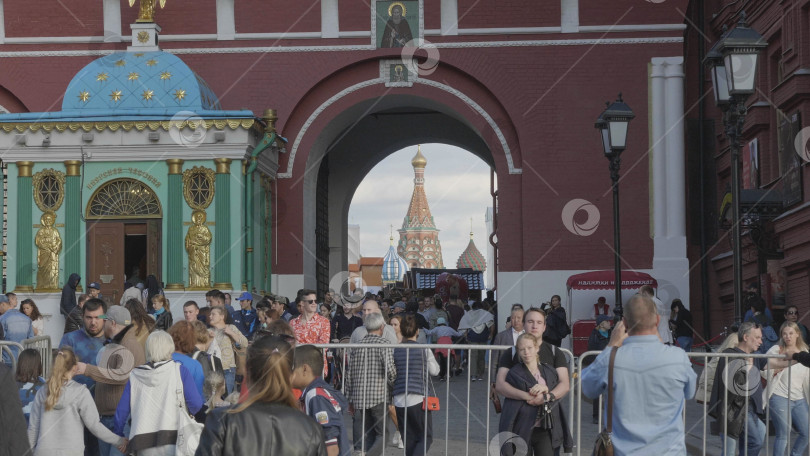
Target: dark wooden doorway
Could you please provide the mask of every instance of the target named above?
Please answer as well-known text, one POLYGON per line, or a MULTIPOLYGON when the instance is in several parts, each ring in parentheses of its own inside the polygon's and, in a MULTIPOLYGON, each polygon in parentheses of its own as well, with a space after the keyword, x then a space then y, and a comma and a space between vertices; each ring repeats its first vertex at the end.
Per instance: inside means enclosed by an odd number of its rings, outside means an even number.
POLYGON ((153 274, 160 280, 160 265, 161 227, 159 218, 134 221, 94 221, 88 228, 87 276, 83 281, 85 286, 91 282, 98 282, 101 286, 101 293, 110 305, 119 303, 124 287, 124 282, 128 279, 145 282, 146 276, 153 274))

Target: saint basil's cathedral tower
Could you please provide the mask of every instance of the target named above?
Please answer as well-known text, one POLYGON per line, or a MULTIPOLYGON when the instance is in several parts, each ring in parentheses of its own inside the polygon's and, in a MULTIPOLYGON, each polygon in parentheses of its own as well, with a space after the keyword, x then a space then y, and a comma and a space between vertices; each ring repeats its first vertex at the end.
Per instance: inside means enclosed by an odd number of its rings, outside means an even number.
POLYGON ((404 219, 402 227, 399 231, 400 237, 396 252, 404 258, 411 268, 423 268, 438 269, 444 267, 442 258, 441 247, 438 237, 439 231, 435 226, 424 189, 424 172, 427 162, 419 147, 416 155, 412 160, 412 165, 414 169, 414 188, 408 211, 404 219))

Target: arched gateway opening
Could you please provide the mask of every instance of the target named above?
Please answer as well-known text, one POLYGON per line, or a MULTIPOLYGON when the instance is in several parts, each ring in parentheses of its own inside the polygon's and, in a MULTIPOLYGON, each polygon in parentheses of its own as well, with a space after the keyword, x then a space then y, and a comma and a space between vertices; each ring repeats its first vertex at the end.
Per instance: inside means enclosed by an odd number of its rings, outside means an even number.
MULTIPOLYGON (((304 273, 306 285, 317 287, 319 293, 326 291, 332 278, 347 270, 348 258, 348 216, 351 202, 357 188, 372 168, 389 155, 406 147, 424 143, 440 143, 459 147, 474 154, 494 169, 496 161, 481 133, 459 112, 434 100, 417 96, 394 94, 363 101, 337 115, 321 133, 309 155, 303 180, 304 190, 304 227, 305 245, 315 245, 315 250, 304 254, 304 273)), ((469 184, 490 187, 490 179, 469 184)), ((445 267, 455 267, 455 258, 447 258, 445 267)), ((482 247, 487 242, 482 239, 482 247)))

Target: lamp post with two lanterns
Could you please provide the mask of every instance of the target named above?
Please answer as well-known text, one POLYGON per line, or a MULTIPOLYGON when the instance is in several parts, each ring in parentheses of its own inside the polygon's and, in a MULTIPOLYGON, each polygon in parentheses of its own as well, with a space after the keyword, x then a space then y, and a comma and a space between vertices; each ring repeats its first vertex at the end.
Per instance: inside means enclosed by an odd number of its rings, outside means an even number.
POLYGON ((723 111, 723 120, 726 134, 728 138, 731 155, 731 175, 732 219, 731 228, 733 263, 733 279, 735 311, 735 321, 740 322, 744 313, 743 301, 741 225, 740 208, 740 152, 743 127, 747 111, 745 102, 755 90, 755 81, 759 52, 766 47, 767 43, 761 35, 747 25, 743 11, 737 26, 729 32, 725 30, 720 39, 707 54, 705 62, 710 65, 715 102, 723 111))
POLYGON ((621 267, 620 244, 619 201, 619 174, 621 153, 625 150, 627 143, 627 134, 630 121, 636 116, 622 98, 623 94, 619 93, 617 100, 608 106, 600 115, 595 124, 601 135, 604 155, 609 161, 609 167, 612 184, 613 203, 614 240, 615 303, 614 308, 614 315, 616 319, 621 319, 623 311, 623 306, 621 294, 621 267))

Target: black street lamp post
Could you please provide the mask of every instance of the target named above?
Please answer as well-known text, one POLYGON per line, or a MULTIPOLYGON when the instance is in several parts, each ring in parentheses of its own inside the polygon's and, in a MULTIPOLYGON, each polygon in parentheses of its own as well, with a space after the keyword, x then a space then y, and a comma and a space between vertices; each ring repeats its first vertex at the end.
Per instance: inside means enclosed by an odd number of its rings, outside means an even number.
POLYGON ((747 111, 745 102, 755 90, 755 79, 759 52, 767 46, 767 42, 754 30, 747 26, 743 11, 739 23, 730 31, 725 31, 718 42, 713 46, 706 57, 706 62, 710 65, 716 104, 723 110, 723 121, 731 153, 731 176, 732 218, 731 229, 733 264, 733 289, 735 308, 735 320, 741 323, 744 312, 743 301, 742 255, 740 204, 740 152, 743 127, 747 111))
POLYGON ((620 244, 619 197, 619 172, 622 153, 626 147, 629 122, 635 117, 631 109, 622 99, 620 92, 616 101, 609 105, 596 121, 595 127, 600 130, 604 153, 609 162, 610 177, 612 182, 613 204, 614 238, 615 301, 614 315, 617 319, 621 319, 623 311, 623 306, 621 294, 621 267, 620 244))

